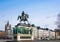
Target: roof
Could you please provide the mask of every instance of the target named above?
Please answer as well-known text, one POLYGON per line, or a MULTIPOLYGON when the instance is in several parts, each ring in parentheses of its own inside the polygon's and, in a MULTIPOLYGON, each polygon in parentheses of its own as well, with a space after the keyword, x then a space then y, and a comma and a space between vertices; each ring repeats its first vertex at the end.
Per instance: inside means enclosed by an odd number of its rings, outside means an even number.
MULTIPOLYGON (((39 28, 39 29, 41 29, 41 30, 50 30, 50 31, 55 31, 47 28, 39 28)), ((37 28, 38 29, 38 28, 37 28)))
POLYGON ((60 29, 56 29, 53 31, 57 32, 60 32, 60 29))

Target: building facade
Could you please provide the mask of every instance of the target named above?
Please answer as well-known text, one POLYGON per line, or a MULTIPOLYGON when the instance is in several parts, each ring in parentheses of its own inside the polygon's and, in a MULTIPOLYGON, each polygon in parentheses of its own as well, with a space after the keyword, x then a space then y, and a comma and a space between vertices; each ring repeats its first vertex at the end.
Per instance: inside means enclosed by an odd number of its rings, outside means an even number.
POLYGON ((55 39, 60 39, 60 29, 55 29, 55 39))
POLYGON ((34 33, 34 38, 37 39, 41 40, 42 39, 49 39, 47 40, 51 39, 55 39, 55 32, 53 30, 49 30, 48 28, 48 30, 44 28, 41 28, 37 29, 37 27, 34 27, 34 31, 33 29, 34 33))
POLYGON ((9 24, 9 20, 5 26, 5 33, 7 38, 9 38, 11 35, 11 24, 9 24))
POLYGON ((33 31, 34 39, 37 39, 38 37, 38 31, 37 27, 33 27, 33 31))

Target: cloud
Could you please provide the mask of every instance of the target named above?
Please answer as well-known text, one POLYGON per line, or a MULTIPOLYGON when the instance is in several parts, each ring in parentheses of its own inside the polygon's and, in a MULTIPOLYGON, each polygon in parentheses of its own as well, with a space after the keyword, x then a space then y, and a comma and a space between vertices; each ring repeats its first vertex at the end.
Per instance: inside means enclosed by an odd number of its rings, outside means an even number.
POLYGON ((46 16, 44 17, 39 17, 31 19, 32 22, 30 23, 34 23, 36 26, 47 27, 50 29, 55 29, 56 28, 55 23, 56 19, 56 15, 54 18, 53 16, 48 18, 45 18, 49 16, 46 16))

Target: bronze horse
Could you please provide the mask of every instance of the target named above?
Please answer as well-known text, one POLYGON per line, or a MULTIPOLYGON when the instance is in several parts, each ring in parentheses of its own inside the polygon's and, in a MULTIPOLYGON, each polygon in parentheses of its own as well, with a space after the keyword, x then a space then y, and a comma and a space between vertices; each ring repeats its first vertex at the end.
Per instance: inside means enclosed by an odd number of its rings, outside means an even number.
POLYGON ((24 11, 23 10, 21 16, 18 16, 17 20, 20 20, 20 24, 22 20, 23 22, 27 21, 28 23, 28 19, 29 17, 27 13, 26 15, 24 11))

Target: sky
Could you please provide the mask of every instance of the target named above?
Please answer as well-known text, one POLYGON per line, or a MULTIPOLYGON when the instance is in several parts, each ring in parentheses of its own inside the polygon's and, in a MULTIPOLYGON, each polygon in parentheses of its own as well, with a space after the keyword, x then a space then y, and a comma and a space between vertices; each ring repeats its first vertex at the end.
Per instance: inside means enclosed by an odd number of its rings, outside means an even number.
POLYGON ((26 11, 24 12, 29 15, 29 19, 28 19, 31 24, 36 24, 34 25, 39 26, 43 28, 45 27, 46 28, 53 29, 57 28, 56 24, 57 18, 57 16, 60 12, 60 0, 0 0, 0 30, 4 30, 5 29, 5 25, 7 22, 8 20, 12 27, 13 27, 18 23, 20 22, 18 21, 17 20, 18 15, 21 15, 22 11, 26 11))

